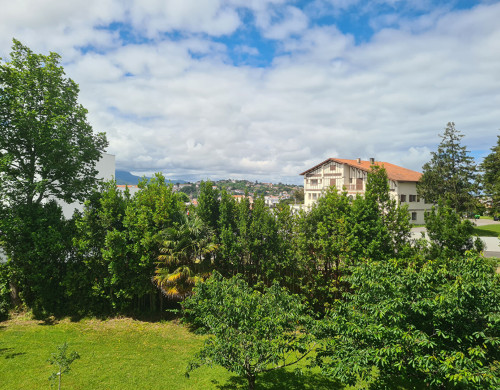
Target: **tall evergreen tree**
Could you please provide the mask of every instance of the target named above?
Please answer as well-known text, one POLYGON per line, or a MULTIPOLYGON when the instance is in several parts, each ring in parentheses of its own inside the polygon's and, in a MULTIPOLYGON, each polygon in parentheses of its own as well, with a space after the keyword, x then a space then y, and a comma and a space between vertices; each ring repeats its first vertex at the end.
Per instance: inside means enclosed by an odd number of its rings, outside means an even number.
POLYGON ((456 212, 462 212, 473 209, 476 204, 475 194, 478 190, 477 173, 477 169, 474 160, 466 149, 466 147, 461 145, 461 140, 464 136, 460 131, 456 130, 454 122, 449 122, 444 133, 440 136, 442 140, 438 147, 437 151, 431 153, 432 157, 430 161, 423 166, 423 175, 417 187, 419 195, 423 196, 426 202, 437 203, 441 200, 445 203, 449 203, 456 212))
POLYGON ((198 198, 198 206, 196 211, 198 215, 204 223, 208 225, 211 229, 217 232, 218 227, 217 225, 219 217, 219 192, 217 188, 214 188, 214 183, 210 181, 202 181, 200 185, 200 192, 198 198))
POLYGON ((491 148, 491 153, 482 161, 481 168, 483 172, 482 181, 485 192, 492 200, 492 211, 496 214, 500 214, 500 136, 498 136, 497 145, 491 148))

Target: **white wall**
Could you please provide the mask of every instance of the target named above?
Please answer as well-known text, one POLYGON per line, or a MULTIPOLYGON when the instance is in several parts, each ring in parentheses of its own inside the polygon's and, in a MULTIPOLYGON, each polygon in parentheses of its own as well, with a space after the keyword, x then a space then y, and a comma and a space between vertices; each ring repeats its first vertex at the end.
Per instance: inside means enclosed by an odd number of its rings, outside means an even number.
MULTIPOLYGON (((101 179, 105 181, 109 180, 114 179, 115 175, 115 156, 107 153, 103 153, 100 160, 96 164, 96 168, 98 172, 96 176, 97 179, 101 179)), ((62 208, 64 217, 67 219, 71 218, 75 210, 83 210, 83 204, 79 202, 76 202, 69 204, 61 201, 60 203, 62 208)))

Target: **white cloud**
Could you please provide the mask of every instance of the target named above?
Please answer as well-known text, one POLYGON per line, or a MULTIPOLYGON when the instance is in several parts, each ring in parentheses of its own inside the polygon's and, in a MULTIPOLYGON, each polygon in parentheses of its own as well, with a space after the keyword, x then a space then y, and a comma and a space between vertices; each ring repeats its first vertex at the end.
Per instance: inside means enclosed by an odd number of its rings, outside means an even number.
MULTIPOLYGON (((96 131, 106 131, 110 142, 109 152, 116 154, 118 167, 138 171, 163 170, 173 176, 191 175, 203 177, 244 177, 263 180, 294 177, 300 182, 298 174, 328 157, 361 158, 373 157, 419 170, 439 141, 438 135, 450 120, 467 135, 464 140, 471 150, 488 149, 496 142, 500 120, 500 81, 499 77, 500 4, 483 5, 470 10, 450 12, 439 9, 413 20, 399 16, 365 43, 356 45, 354 37, 342 33, 334 26, 314 27, 304 13, 283 0, 276 1, 132 2, 74 1, 72 7, 63 7, 52 13, 59 1, 45 2, 45 8, 27 0, 12 3, 0 16, 0 53, 7 53, 10 43, 2 38, 15 36, 37 51, 59 51, 63 56, 66 71, 81 87, 80 101, 89 109, 89 119, 96 131), (243 12, 251 12, 263 36, 276 38, 279 50, 269 67, 233 66, 229 47, 211 38, 240 30, 243 12), (115 31, 96 29, 97 25, 128 20, 153 39, 143 43, 124 43, 115 31), (22 14, 22 6, 40 10, 40 19, 22 14), (99 51, 82 54, 77 46, 97 45, 99 51), (180 36, 165 38, 161 32, 180 30, 180 36)), ((236 43, 236 54, 261 55, 259 45, 242 40, 236 43)))
POLYGON ((187 32, 201 32, 216 36, 233 33, 241 24, 238 14, 234 8, 226 6, 224 1, 220 0, 133 0, 130 5, 129 12, 129 16, 134 27, 146 33, 149 37, 156 38, 159 33, 180 30, 187 32))

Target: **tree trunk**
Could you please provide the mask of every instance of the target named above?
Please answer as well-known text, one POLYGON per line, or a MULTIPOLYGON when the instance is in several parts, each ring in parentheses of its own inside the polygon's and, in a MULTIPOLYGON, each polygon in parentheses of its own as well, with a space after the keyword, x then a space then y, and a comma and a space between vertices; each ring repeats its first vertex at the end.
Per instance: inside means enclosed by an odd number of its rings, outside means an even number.
POLYGON ((14 282, 10 281, 9 283, 10 289, 10 293, 12 305, 17 308, 18 307, 21 305, 21 300, 19 296, 19 290, 17 284, 14 282))
POLYGON ((255 388, 255 375, 249 374, 247 374, 248 385, 248 389, 250 390, 254 390, 255 388))

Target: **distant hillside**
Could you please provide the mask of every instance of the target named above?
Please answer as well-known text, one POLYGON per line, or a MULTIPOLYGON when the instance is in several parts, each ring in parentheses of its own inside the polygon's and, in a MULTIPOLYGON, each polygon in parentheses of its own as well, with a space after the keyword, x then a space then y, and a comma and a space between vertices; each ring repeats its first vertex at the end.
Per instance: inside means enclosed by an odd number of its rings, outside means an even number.
POLYGON ((140 178, 141 177, 133 175, 129 172, 120 170, 116 170, 115 173, 115 178, 118 185, 137 185, 140 178))
MULTIPOLYGON (((134 175, 129 172, 121 170, 116 170, 115 173, 115 178, 118 185, 137 185, 142 176, 138 176, 134 175)), ((170 181, 175 184, 178 183, 185 183, 189 182, 181 179, 167 179, 167 181, 170 181)))

